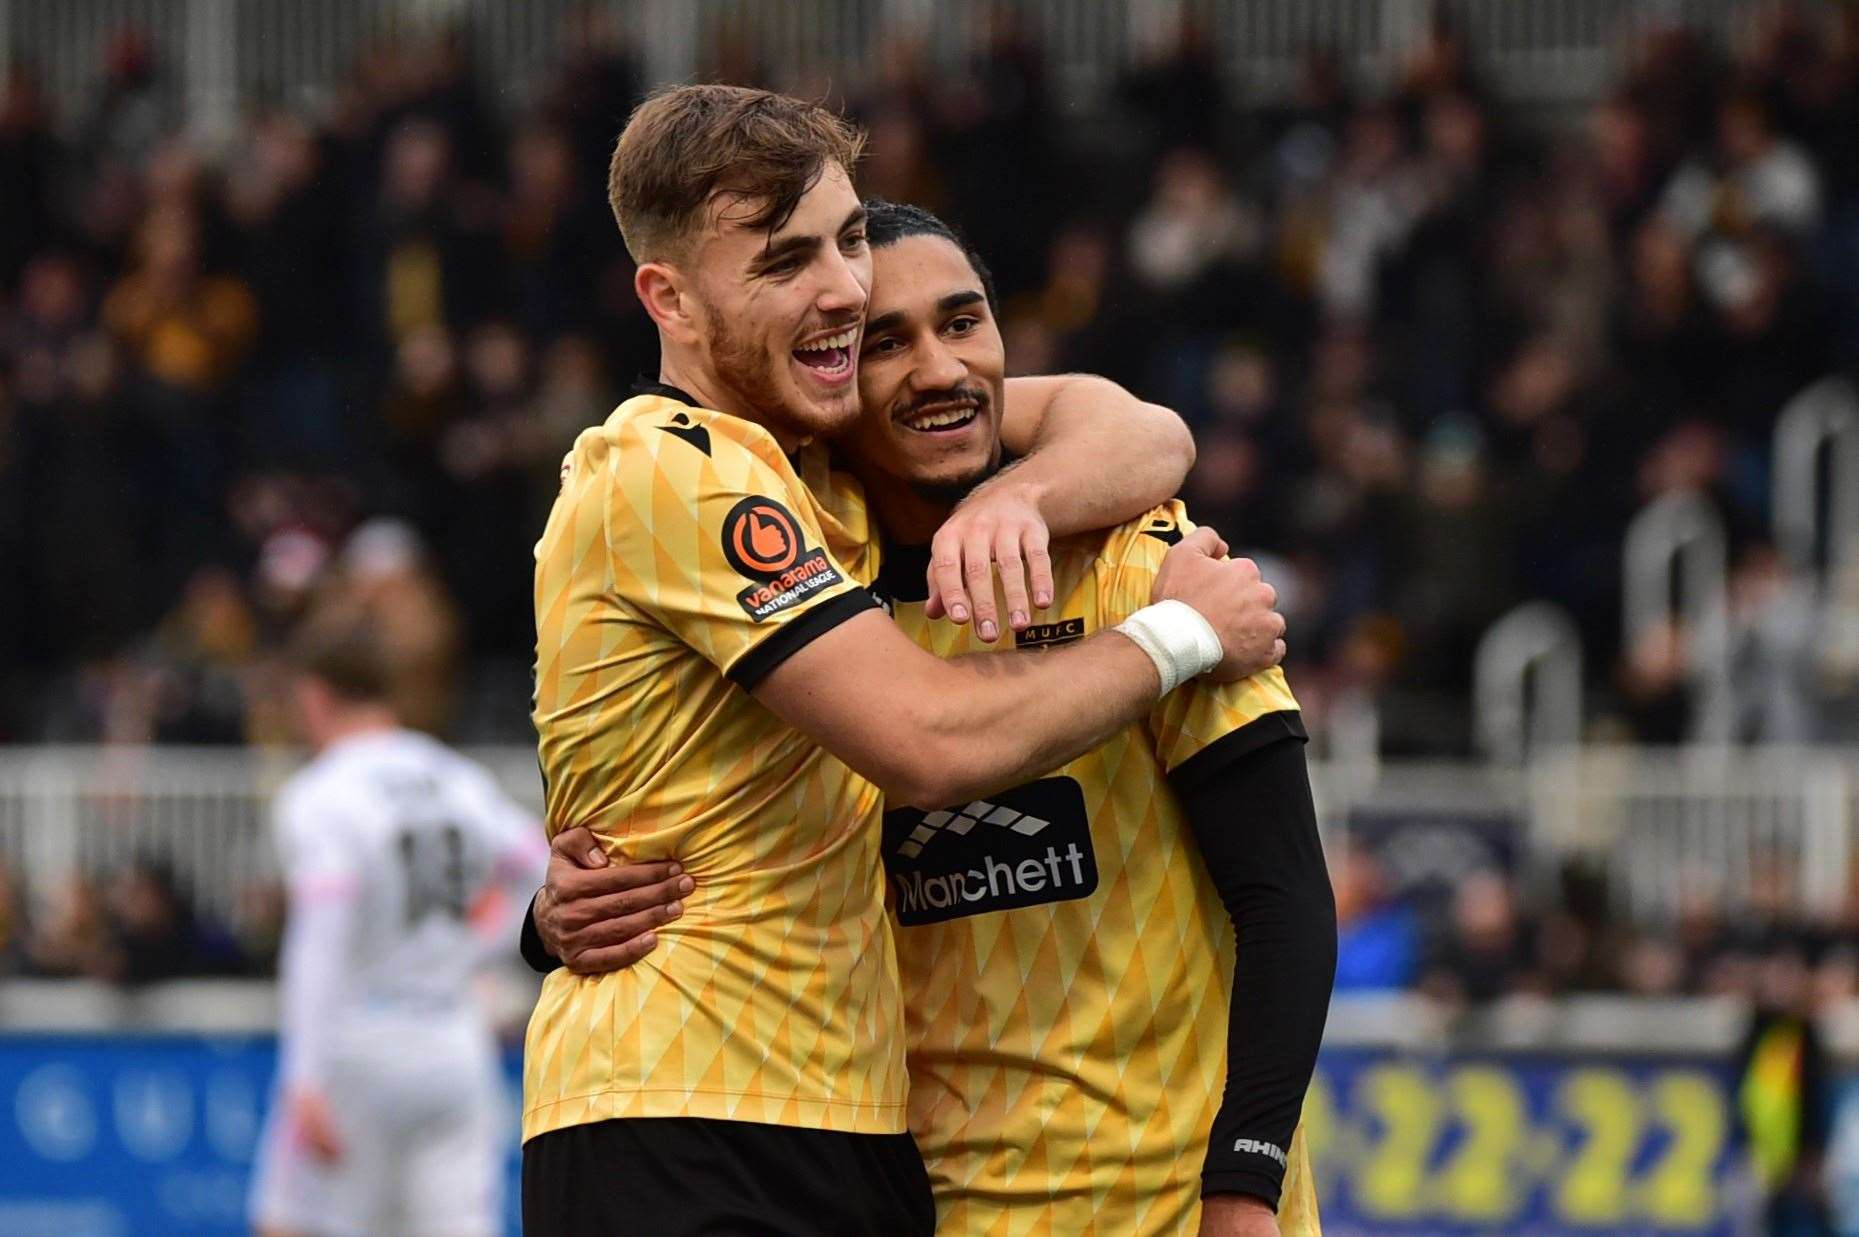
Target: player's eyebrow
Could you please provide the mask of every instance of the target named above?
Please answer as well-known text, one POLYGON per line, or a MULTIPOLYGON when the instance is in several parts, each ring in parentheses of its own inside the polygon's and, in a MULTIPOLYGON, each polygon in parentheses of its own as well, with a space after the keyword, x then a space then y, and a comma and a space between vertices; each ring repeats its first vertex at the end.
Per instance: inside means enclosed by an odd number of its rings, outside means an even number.
MULTIPOLYGON (((940 315, 986 300, 984 294, 977 290, 964 290, 945 295, 936 302, 936 313, 940 315)), ((901 325, 907 319, 903 310, 893 310, 867 319, 865 326, 865 336, 869 338, 901 325)))
MULTIPOLYGON (((820 247, 821 237, 809 235, 795 235, 779 241, 770 242, 750 265, 751 274, 759 274, 788 258, 808 255, 820 247)), ((866 209, 861 205, 854 207, 840 226, 838 234, 842 235, 846 232, 863 224, 867 214, 866 209)))
POLYGON ((906 316, 902 310, 895 310, 867 319, 865 326, 865 335, 868 337, 893 328, 902 324, 906 316))
POLYGON ((806 256, 819 248, 821 242, 819 237, 814 235, 797 235, 769 244, 756 257, 749 267, 752 274, 762 273, 787 258, 806 256))

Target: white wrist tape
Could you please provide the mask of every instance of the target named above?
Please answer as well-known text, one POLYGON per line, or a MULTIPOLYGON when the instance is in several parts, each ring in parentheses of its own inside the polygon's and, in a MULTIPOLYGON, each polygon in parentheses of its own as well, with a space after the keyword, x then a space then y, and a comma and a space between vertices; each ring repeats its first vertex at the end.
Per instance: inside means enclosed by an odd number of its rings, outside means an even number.
POLYGON ((1161 692, 1165 695, 1182 682, 1217 667, 1224 658, 1224 650, 1213 627, 1199 612, 1181 600, 1169 599, 1139 609, 1114 628, 1136 643, 1153 661, 1161 680, 1161 692))

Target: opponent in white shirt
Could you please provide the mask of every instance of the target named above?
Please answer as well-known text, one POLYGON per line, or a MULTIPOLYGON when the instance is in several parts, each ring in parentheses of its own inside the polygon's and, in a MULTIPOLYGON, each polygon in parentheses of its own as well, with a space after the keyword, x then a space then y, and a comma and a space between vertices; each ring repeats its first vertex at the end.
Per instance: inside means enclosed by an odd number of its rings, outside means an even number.
POLYGON ((473 970, 503 949, 548 856, 536 819, 505 796, 486 770, 428 737, 402 728, 387 701, 387 673, 368 621, 351 616, 312 623, 293 646, 295 702, 305 737, 319 754, 279 792, 274 823, 290 909, 280 967, 281 1044, 278 1095, 266 1133, 253 1190, 253 1223, 265 1234, 480 1234, 501 1229, 502 1094, 493 1032, 473 993, 473 970))

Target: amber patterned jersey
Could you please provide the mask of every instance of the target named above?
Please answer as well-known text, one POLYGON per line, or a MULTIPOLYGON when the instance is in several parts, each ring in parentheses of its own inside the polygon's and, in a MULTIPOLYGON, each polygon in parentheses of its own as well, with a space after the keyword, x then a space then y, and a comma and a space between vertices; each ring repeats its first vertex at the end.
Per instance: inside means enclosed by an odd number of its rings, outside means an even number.
MULTIPOLYGON (((641 859, 675 856, 697 880, 683 917, 658 929, 661 944, 636 966, 597 977, 550 974, 529 1024, 525 1055, 524 1136, 620 1116, 693 1116, 871 1133, 905 1129, 904 1037, 892 933, 885 917, 877 789, 757 703, 747 689, 808 640, 875 604, 829 549, 820 510, 769 433, 752 423, 661 396, 639 396, 579 438, 563 466, 563 486, 536 552, 536 723, 550 830, 587 825, 610 851, 641 859)), ((841 508, 833 526, 861 514, 841 508)))
MULTIPOLYGON (((1201 862, 1168 779, 1211 748, 1229 756, 1302 731, 1295 699, 1275 669, 1238 684, 1190 683, 1161 701, 1147 719, 1046 778, 940 812, 894 811, 885 816, 885 853, 905 996, 909 1046, 911 1128, 928 1162, 939 1209, 944 1234, 1192 1234, 1198 1226, 1201 1164, 1224 1083, 1232 936, 1228 918, 1201 862)), ((1142 520, 1053 546, 1056 605, 1016 641, 1024 648, 1060 645, 1113 625, 1147 603, 1162 557, 1188 526, 1177 503, 1142 520)), ((944 657, 984 650, 970 628, 923 618, 921 564, 893 553, 877 584, 901 628, 921 645, 944 657)), ((1285 1237, 1310 1237, 1320 1231, 1302 1134, 1293 1144, 1279 1220, 1285 1237)), ((847 551, 855 575, 870 572, 873 558, 847 551)))

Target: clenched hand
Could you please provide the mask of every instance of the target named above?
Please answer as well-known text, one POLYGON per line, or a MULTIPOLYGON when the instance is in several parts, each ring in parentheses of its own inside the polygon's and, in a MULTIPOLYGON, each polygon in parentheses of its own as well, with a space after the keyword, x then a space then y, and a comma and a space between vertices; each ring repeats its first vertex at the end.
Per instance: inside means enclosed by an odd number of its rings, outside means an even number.
POLYGON ((1196 609, 1213 627, 1227 656, 1209 676, 1222 681, 1238 681, 1281 663, 1286 653, 1285 619, 1273 609, 1277 600, 1276 588, 1262 580, 1258 567, 1251 559, 1225 559, 1227 545, 1212 529, 1199 528, 1169 550, 1153 583, 1151 600, 1179 599, 1196 609))

